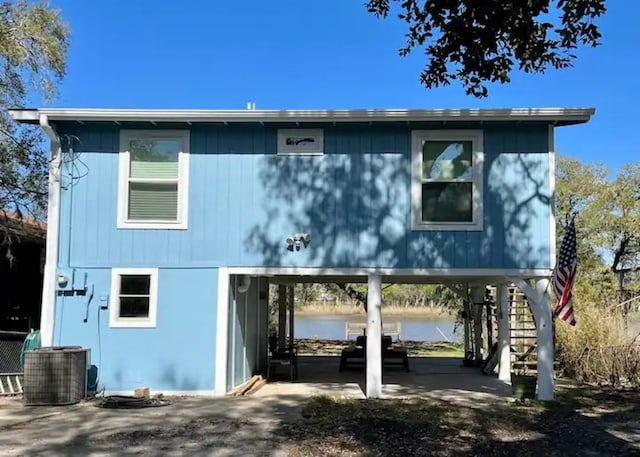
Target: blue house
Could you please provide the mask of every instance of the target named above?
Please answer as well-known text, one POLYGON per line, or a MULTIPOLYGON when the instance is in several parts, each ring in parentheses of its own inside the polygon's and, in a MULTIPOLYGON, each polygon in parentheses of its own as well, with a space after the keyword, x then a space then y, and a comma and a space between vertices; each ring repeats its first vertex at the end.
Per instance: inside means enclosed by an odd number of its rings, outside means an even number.
MULTIPOLYGON (((554 177, 554 129, 589 121, 594 109, 539 109, 419 110, 170 110, 56 109, 14 110, 10 114, 19 122, 41 125, 51 141, 47 247, 41 325, 43 345, 81 345, 92 350, 92 362, 99 367, 99 383, 109 392, 129 391, 142 384, 163 392, 222 395, 264 367, 267 352, 267 304, 269 283, 316 281, 368 283, 367 360, 380 360, 381 283, 443 283, 473 300, 481 300, 485 285, 497 286, 500 305, 505 310, 507 284, 517 284, 530 301, 538 327, 539 399, 553 398, 553 352, 548 286, 555 260, 554 177)), ((508 318, 500 318, 500 377, 507 380, 509 369, 508 318)), ((382 381, 380 363, 367 363, 367 396, 379 398, 382 381)))

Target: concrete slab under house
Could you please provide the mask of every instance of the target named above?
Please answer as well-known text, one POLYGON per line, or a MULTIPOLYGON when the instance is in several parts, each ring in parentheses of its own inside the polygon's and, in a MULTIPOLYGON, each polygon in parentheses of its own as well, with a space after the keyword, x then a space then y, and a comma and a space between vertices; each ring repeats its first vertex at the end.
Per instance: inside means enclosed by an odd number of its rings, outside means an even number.
MULTIPOLYGON (((40 334, 44 345, 79 345, 91 349, 92 363, 98 367, 98 387, 109 393, 130 392, 142 386, 169 394, 225 395, 255 374, 267 374, 272 353, 268 328, 269 285, 278 285, 280 299, 271 302, 282 318, 275 347, 288 346, 287 303, 292 303, 293 285, 302 282, 367 283, 366 367, 363 373, 363 394, 370 399, 390 395, 382 365, 382 283, 445 283, 465 301, 466 352, 479 351, 482 325, 481 313, 491 286, 496 310, 498 381, 508 382, 512 365, 510 304, 514 286, 525 295, 536 323, 538 398, 549 401, 554 395, 552 326, 548 283, 555 261, 554 170, 554 129, 587 122, 595 111, 589 108, 527 108, 523 109, 331 110, 187 110, 39 109, 10 111, 16 121, 40 125, 51 139, 48 225, 40 334)), ((421 394, 419 387, 404 393, 421 394)))

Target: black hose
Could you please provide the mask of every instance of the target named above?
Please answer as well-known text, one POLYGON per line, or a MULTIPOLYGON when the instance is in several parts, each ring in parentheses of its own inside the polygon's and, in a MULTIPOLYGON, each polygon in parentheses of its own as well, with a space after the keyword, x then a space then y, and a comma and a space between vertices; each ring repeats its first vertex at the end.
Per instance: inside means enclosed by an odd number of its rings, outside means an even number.
POLYGON ((112 395, 110 396, 106 396, 98 400, 95 404, 95 407, 117 409, 132 409, 167 406, 173 403, 169 400, 161 398, 138 397, 118 395, 112 395))

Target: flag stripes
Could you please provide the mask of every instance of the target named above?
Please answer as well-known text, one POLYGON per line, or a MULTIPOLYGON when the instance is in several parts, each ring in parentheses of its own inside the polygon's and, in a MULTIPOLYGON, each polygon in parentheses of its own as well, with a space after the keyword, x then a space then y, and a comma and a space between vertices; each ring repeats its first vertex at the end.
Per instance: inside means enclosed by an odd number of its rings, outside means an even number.
POLYGON ((576 321, 573 308, 573 299, 571 290, 577 269, 577 250, 575 226, 572 220, 563 239, 553 276, 553 287, 558 303, 554 310, 554 315, 564 321, 571 325, 575 325, 576 321))

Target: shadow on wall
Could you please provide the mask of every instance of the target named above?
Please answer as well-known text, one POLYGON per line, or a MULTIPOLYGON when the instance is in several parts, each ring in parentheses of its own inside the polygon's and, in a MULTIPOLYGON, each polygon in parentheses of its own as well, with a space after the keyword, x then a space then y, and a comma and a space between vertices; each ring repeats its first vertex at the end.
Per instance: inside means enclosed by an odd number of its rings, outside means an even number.
POLYGON ((375 154, 340 154, 309 157, 267 156, 259 162, 259 183, 253 184, 264 189, 262 201, 258 202, 264 213, 263 219, 251 229, 245 240, 245 249, 259 255, 263 266, 433 268, 545 268, 549 265, 548 180, 547 154, 485 154, 484 175, 484 231, 410 231, 410 162, 408 154, 398 153, 375 154), (288 235, 305 232, 311 234, 311 246, 298 252, 287 252, 285 240, 288 235))

